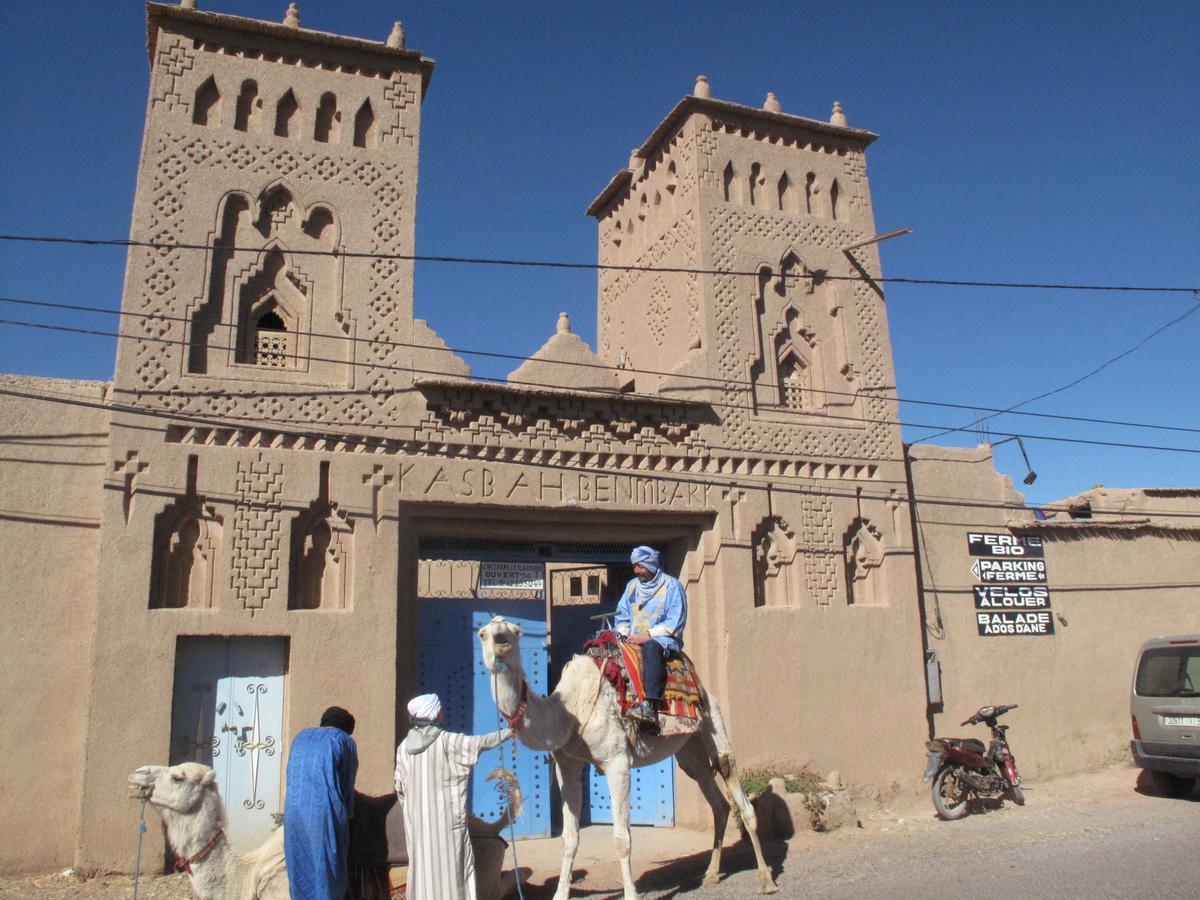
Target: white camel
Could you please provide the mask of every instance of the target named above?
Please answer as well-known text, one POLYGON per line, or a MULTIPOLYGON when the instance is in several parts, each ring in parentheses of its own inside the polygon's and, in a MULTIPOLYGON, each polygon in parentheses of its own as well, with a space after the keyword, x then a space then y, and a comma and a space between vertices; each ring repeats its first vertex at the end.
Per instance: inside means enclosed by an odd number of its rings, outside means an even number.
POLYGON ((628 737, 616 693, 590 658, 578 655, 568 662, 553 693, 543 698, 528 689, 519 648, 521 629, 498 615, 478 632, 485 664, 491 672, 493 696, 500 712, 510 721, 520 741, 530 749, 552 753, 563 803, 564 858, 554 900, 568 899, 573 863, 578 848, 582 768, 593 763, 606 777, 612 801, 614 841, 622 875, 625 900, 638 898, 630 860, 630 770, 674 756, 681 769, 698 784, 714 814, 714 836, 711 856, 704 878, 705 885, 719 882, 721 851, 730 808, 717 783, 719 776, 738 809, 757 858, 759 894, 769 894, 777 890, 757 837, 755 813, 740 783, 731 746, 718 704, 706 693, 702 728, 694 734, 628 737))
MULTIPOLYGON (((244 855, 233 850, 226 837, 226 813, 215 779, 215 770, 202 764, 189 762, 173 766, 144 765, 128 777, 132 797, 147 800, 158 812, 166 825, 168 842, 177 858, 177 867, 190 875, 193 892, 202 900, 290 900, 284 852, 283 828, 276 829, 258 849, 244 855)), ((514 775, 498 768, 487 777, 499 781, 508 798, 505 814, 493 823, 471 816, 468 825, 476 866, 477 895, 483 900, 501 900, 514 884, 512 872, 502 873, 506 845, 498 835, 521 813, 522 797, 514 775)))
POLYGON ((218 792, 213 769, 202 764, 189 762, 170 767, 153 765, 142 766, 128 777, 133 796, 149 801, 166 824, 167 839, 178 860, 177 867, 189 873, 194 894, 204 900, 290 900, 284 855, 283 832, 279 828, 257 849, 244 855, 233 851, 225 835, 227 826, 224 805, 218 792))

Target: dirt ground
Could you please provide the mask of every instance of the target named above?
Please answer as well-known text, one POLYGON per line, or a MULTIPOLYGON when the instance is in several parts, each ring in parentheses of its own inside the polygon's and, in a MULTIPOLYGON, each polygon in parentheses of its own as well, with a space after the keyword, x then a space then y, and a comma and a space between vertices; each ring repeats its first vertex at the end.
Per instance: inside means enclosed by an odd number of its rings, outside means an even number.
MULTIPOLYGON (((788 856, 817 851, 822 857, 855 857, 870 845, 887 844, 901 838, 921 844, 928 839, 930 848, 943 840, 945 832, 923 793, 859 811, 862 826, 828 834, 802 833, 775 850, 788 856)), ((674 896, 682 883, 698 883, 707 861, 708 834, 677 828, 639 828, 634 831, 633 859, 640 890, 650 897, 666 890, 674 896)), ((1006 819, 1069 804, 1094 806, 1100 812, 1108 803, 1118 807, 1138 791, 1138 771, 1127 764, 1042 783, 1026 783, 1028 806, 1023 810, 1008 804, 991 809, 986 818, 1006 819)), ((132 876, 106 873, 76 873, 69 871, 27 876, 0 876, 0 898, 37 898, 43 900, 130 898, 134 892, 132 876)), ((572 894, 611 896, 620 885, 609 826, 595 826, 584 829, 575 868, 572 894)), ((559 839, 518 841, 518 861, 525 878, 527 900, 550 897, 557 879, 561 850, 559 839)), ((738 843, 731 827, 725 852, 725 869, 730 885, 752 880, 754 862, 747 842, 738 843)), ((192 897, 186 878, 171 875, 141 878, 138 896, 147 900, 192 897)))

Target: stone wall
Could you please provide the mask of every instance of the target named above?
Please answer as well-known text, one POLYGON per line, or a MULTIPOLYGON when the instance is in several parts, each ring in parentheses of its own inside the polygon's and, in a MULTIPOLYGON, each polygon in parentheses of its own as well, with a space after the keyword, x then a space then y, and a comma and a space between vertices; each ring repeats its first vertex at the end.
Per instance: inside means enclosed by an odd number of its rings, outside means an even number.
MULTIPOLYGON (((938 735, 979 731, 957 726, 983 704, 1016 703, 1021 708, 1005 716, 1023 776, 1037 779, 1129 759, 1130 722, 1129 693, 1137 651, 1143 640, 1160 635, 1196 631, 1200 626, 1200 604, 1197 600, 1200 566, 1200 531, 1194 518, 1145 517, 1138 512, 1171 510, 1192 515, 1200 514, 1200 492, 1184 490, 1178 498, 1156 497, 1153 491, 1088 492, 1097 513, 1091 518, 1074 519, 1062 511, 1049 521, 1036 521, 1032 511, 997 506, 1022 503, 1009 478, 995 472, 990 447, 962 450, 916 445, 909 449, 916 497, 953 497, 994 506, 940 505, 931 499, 918 503, 927 644, 940 658, 944 705, 933 715, 938 735), (1054 635, 979 635, 971 587, 979 582, 972 572, 966 537, 971 531, 1035 536, 1043 539, 1054 635), (1105 516, 1098 510, 1126 507, 1133 515, 1105 516)), ((1051 505, 1061 511, 1082 498, 1051 505)))
POLYGON ((0 870, 34 871, 73 864, 84 775, 84 739, 91 680, 90 649, 95 622, 96 560, 100 537, 100 509, 107 456, 108 414, 95 406, 103 402, 108 386, 97 382, 74 382, 0 375, 0 418, 4 451, 0 456, 0 533, 5 555, 5 577, 0 578, 0 606, 4 611, 4 652, 0 653, 0 820, 5 824, 0 840, 0 870), (19 394, 51 394, 65 403, 30 399, 19 394))

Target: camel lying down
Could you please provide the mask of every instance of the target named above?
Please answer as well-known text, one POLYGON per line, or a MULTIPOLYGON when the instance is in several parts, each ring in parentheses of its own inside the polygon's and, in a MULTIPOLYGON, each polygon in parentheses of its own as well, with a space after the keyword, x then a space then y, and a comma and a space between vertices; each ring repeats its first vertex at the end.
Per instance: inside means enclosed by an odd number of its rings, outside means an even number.
MULTIPOLYGON (((248 853, 234 852, 226 837, 226 814, 212 768, 198 763, 183 763, 172 767, 149 765, 140 768, 128 777, 132 797, 148 800, 164 821, 169 845, 177 858, 177 866, 189 875, 194 893, 202 900, 290 900, 284 851, 283 828, 276 829, 260 847, 248 853)), ((476 867, 477 896, 482 900, 501 900, 513 886, 512 872, 502 873, 506 845, 498 835, 520 814, 521 799, 519 786, 511 775, 498 769, 488 777, 501 780, 509 799, 507 813, 492 824, 472 816, 469 825, 476 867)))

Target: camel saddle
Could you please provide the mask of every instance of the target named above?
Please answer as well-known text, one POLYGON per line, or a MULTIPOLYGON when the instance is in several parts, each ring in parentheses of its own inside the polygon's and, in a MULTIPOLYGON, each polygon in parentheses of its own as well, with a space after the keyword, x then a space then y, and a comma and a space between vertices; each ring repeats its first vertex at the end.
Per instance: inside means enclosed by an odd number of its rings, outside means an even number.
MULTIPOLYGON (((584 645, 584 651, 597 664, 606 680, 614 687, 623 716, 633 706, 645 700, 642 657, 640 647, 620 640, 614 632, 604 631, 584 645)), ((666 678, 663 708, 659 710, 660 733, 664 735, 694 733, 699 730, 704 703, 702 690, 693 662, 681 652, 666 662, 666 678)))

